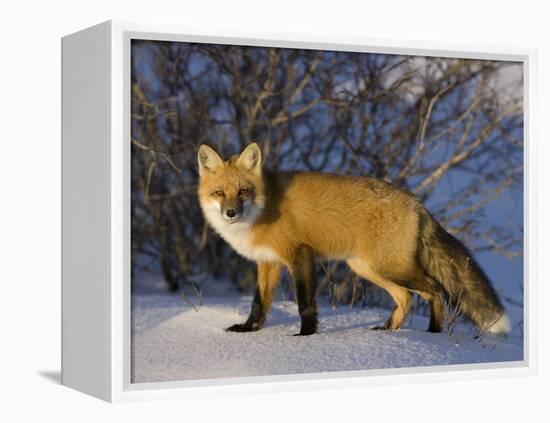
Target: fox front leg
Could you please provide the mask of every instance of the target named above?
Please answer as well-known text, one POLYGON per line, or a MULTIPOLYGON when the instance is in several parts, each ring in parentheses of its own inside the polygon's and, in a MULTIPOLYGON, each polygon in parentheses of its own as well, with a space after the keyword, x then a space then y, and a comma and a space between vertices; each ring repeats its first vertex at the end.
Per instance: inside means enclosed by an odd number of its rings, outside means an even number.
POLYGON ((239 324, 235 324, 227 328, 226 327, 226 331, 237 332, 246 332, 255 331, 261 329, 265 320, 266 314, 261 300, 261 296, 259 292, 259 286, 256 290, 253 300, 250 314, 248 318, 245 323, 239 324))
POLYGON ((246 322, 239 324, 235 324, 227 328, 226 331, 237 332, 244 332, 257 331, 263 326, 272 302, 274 289, 280 280, 281 272, 281 265, 277 263, 265 262, 258 262, 258 279, 257 286, 252 303, 250 314, 246 322))
POLYGON ((303 246, 297 249, 295 258, 289 270, 294 280, 296 288, 299 312, 301 319, 301 327, 300 331, 297 335, 301 336, 314 334, 317 329, 317 307, 315 298, 316 290, 314 266, 314 256, 312 250, 308 247, 303 246))

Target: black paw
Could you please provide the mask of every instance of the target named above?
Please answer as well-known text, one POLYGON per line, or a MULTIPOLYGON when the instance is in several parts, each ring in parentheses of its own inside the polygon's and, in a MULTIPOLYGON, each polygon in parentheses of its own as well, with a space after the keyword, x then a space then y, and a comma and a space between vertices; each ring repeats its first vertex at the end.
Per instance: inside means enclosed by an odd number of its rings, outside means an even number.
POLYGON ((242 333, 243 332, 247 332, 256 331, 260 329, 261 328, 257 325, 253 325, 245 323, 241 324, 235 324, 225 329, 226 331, 233 332, 238 332, 242 333))
POLYGON ((308 336, 316 333, 316 331, 300 331, 300 333, 293 334, 293 336, 308 336))
POLYGON ((316 333, 317 329, 317 321, 310 321, 312 322, 308 322, 302 323, 300 331, 298 334, 294 334, 294 336, 307 336, 316 333))
POLYGON ((387 331, 391 329, 385 325, 381 326, 376 326, 371 328, 371 330, 376 331, 387 331))

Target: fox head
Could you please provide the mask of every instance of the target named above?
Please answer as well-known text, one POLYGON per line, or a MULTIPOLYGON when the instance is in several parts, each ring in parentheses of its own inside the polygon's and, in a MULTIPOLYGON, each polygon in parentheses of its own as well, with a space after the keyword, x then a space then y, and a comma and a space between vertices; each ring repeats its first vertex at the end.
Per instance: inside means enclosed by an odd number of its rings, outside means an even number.
POLYGON ((219 225, 232 224, 239 222, 248 223, 253 223, 261 212, 265 204, 264 188, 262 174, 262 160, 260 147, 255 142, 247 146, 241 153, 225 160, 212 148, 206 145, 201 145, 198 152, 199 178, 199 200, 204 213, 207 218, 215 227, 219 225))

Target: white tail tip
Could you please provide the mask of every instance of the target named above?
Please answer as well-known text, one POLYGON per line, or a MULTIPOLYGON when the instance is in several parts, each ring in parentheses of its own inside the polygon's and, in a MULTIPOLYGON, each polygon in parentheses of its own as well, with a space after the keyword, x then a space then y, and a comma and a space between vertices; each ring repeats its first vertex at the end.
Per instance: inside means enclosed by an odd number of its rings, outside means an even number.
POLYGON ((510 326, 510 321, 507 315, 503 314, 500 318, 493 323, 487 330, 487 332, 495 334, 504 334, 509 333, 511 329, 510 326))

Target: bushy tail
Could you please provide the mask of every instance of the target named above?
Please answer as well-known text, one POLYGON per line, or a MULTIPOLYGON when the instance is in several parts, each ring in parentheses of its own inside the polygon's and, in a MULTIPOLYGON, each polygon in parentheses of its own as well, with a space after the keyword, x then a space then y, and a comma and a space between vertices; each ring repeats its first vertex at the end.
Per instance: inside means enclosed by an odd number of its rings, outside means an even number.
POLYGON ((420 212, 419 255, 420 261, 426 272, 442 286, 450 301, 462 313, 474 323, 481 332, 506 333, 510 331, 509 322, 498 296, 485 273, 474 259, 469 251, 460 241, 444 230, 440 224, 426 211, 420 212))

